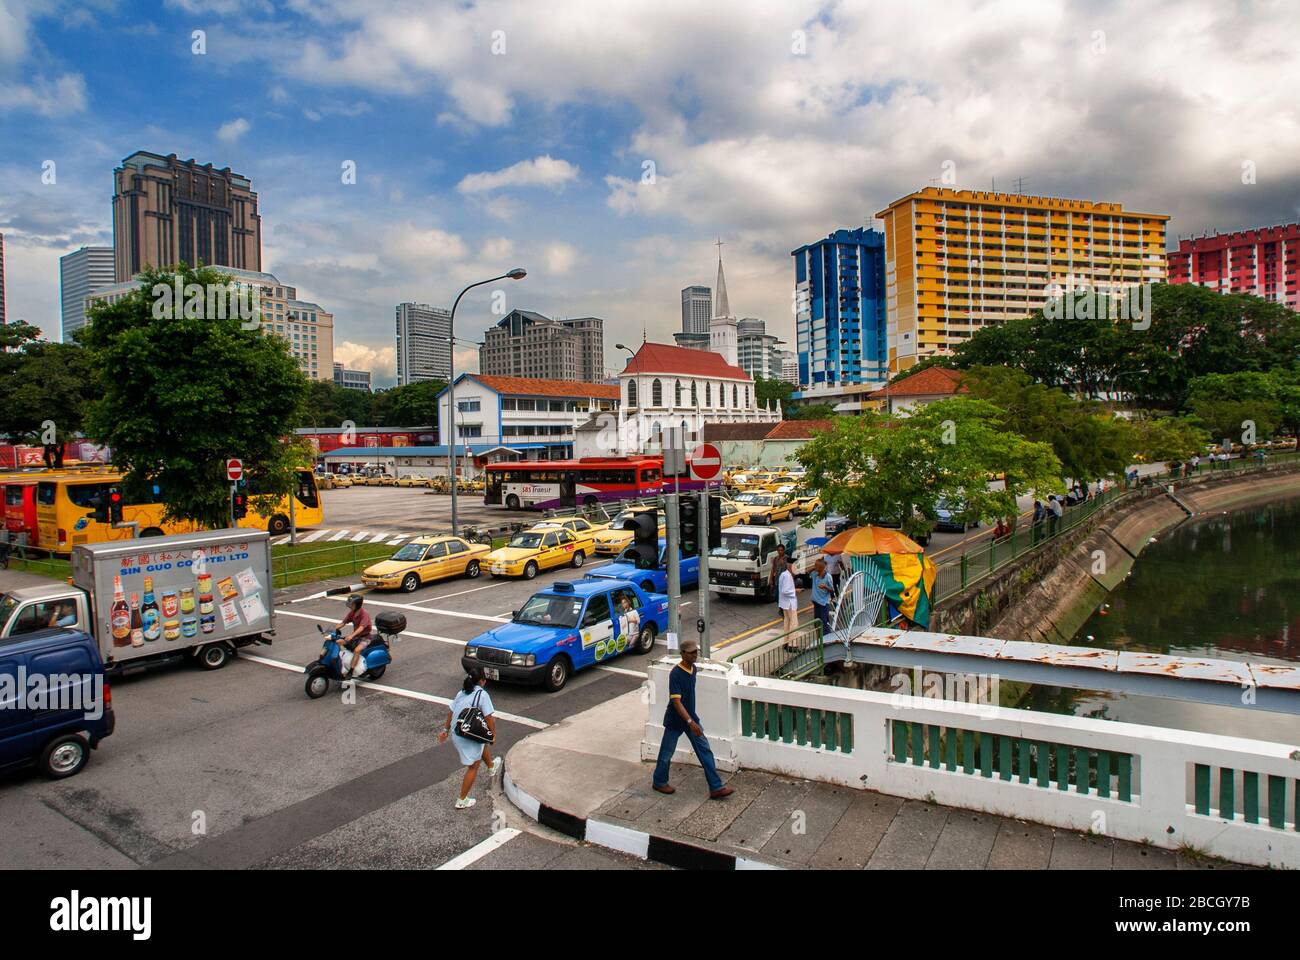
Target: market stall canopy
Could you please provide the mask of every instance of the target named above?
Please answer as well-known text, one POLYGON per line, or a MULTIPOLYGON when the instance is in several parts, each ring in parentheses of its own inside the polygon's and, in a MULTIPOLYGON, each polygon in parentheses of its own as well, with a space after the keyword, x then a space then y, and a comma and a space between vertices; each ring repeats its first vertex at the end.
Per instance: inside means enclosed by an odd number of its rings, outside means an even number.
POLYGON ((854 555, 896 554, 923 554, 923 548, 900 530, 868 525, 843 531, 830 539, 822 548, 823 553, 854 555))

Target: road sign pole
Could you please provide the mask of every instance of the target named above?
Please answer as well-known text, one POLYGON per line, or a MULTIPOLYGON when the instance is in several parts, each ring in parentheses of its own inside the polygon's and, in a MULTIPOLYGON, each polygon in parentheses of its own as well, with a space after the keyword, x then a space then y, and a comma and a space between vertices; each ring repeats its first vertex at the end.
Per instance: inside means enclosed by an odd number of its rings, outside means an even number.
POLYGON ((290 539, 290 546, 296 545, 296 520, 295 505, 297 489, 297 485, 299 481, 296 471, 295 471, 291 485, 289 501, 290 539))
POLYGON ((231 528, 237 527, 237 522, 234 513, 235 508, 234 504, 237 487, 233 482, 230 487, 229 500, 229 515, 231 528))
POLYGON ((676 638, 680 638, 680 596, 681 592, 680 569, 680 528, 679 497, 674 494, 665 497, 665 519, 669 605, 668 633, 676 638))
POLYGON ((703 491, 699 495, 700 501, 697 513, 700 545, 699 550, 698 617, 697 627, 700 633, 700 657, 706 660, 710 658, 709 607, 710 594, 708 562, 709 548, 709 485, 706 480, 703 491))

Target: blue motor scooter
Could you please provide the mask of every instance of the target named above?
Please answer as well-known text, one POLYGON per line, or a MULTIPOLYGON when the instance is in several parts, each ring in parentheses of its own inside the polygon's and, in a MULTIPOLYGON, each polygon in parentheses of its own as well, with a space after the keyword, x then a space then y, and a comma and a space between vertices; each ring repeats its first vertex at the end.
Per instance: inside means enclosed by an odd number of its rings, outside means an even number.
MULTIPOLYGON (((386 611, 375 618, 376 632, 369 645, 363 652, 364 667, 353 674, 353 680, 379 680, 392 660, 391 645, 406 627, 406 618, 400 613, 386 611)), ((338 628, 327 633, 317 624, 318 631, 324 638, 324 644, 320 657, 306 666, 305 692, 310 699, 318 699, 328 692, 331 681, 342 682, 344 678, 341 663, 341 655, 353 656, 342 644, 338 628)))

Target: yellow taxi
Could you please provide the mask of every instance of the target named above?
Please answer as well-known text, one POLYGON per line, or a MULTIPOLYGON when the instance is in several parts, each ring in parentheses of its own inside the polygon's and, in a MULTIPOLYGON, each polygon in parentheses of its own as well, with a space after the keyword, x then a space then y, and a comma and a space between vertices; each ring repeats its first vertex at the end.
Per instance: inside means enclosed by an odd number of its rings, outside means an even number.
POLYGON ((725 529, 748 521, 748 510, 733 501, 725 499, 721 501, 721 528, 725 529))
POLYGON ((568 516, 566 517, 552 517, 534 524, 529 529, 563 528, 579 539, 594 537, 596 533, 607 529, 608 525, 594 523, 582 516, 568 516))
MULTIPOLYGON (((638 513, 647 512, 655 508, 631 508, 616 515, 605 529, 598 531, 594 536, 594 552, 600 555, 616 555, 633 541, 634 531, 622 529, 624 521, 638 513)), ((664 518, 661 513, 658 533, 661 537, 666 535, 664 518)))
POLYGON ((788 519, 793 515, 795 507, 793 501, 775 493, 761 493, 752 499, 747 505, 750 516, 750 522, 761 525, 769 525, 775 522, 788 519))
POLYGON ((795 508, 795 513, 801 516, 808 516, 812 514, 821 507, 822 503, 818 493, 803 492, 792 497, 792 501, 795 508))
POLYGON ((353 486, 353 478, 345 474, 327 474, 329 473, 317 477, 319 489, 330 489, 347 488, 353 486))
POLYGON ((531 580, 542 570, 565 566, 581 568, 592 549, 590 537, 578 538, 560 526, 547 529, 532 529, 515 534, 504 546, 488 554, 484 561, 492 577, 520 577, 531 580))
POLYGON ((430 482, 428 478, 420 474, 408 474, 396 479, 395 485, 399 487, 428 487, 430 482))
POLYGON ((362 574, 362 581, 365 586, 386 589, 399 589, 411 593, 426 582, 458 576, 477 578, 491 548, 487 545, 471 543, 455 536, 427 536, 414 539, 403 546, 390 558, 366 568, 362 574))

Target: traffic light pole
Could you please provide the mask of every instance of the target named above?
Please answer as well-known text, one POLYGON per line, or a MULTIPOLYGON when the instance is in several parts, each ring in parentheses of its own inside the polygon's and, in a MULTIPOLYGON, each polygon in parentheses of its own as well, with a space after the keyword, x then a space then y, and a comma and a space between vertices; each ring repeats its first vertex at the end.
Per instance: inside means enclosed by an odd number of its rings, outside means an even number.
POLYGON ((710 546, 709 539, 710 517, 709 486, 706 481, 703 491, 699 495, 699 507, 697 512, 700 546, 699 550, 698 613, 697 628, 700 634, 700 657, 705 660, 710 659, 709 606, 710 595, 708 561, 710 546))
POLYGON ((680 569, 679 498, 677 494, 672 494, 665 497, 665 522, 667 561, 667 577, 669 600, 668 634, 680 642, 680 569))

